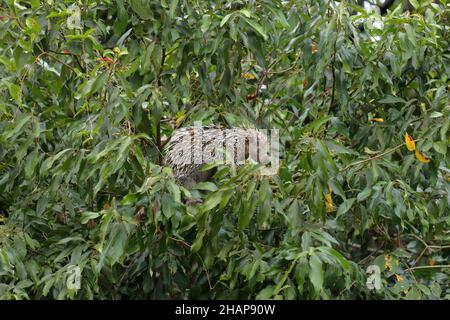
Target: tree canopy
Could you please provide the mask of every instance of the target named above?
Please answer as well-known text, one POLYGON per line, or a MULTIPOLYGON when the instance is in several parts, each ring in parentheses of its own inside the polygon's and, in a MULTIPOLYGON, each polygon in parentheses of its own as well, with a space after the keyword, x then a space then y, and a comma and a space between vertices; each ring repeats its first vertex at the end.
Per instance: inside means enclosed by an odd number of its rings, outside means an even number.
POLYGON ((448 154, 450 117, 449 90, 450 63, 449 10, 448 1, 411 1, 407 11, 398 0, 383 15, 365 10, 354 1, 295 0, 210 0, 24 1, 2 0, 0 10, 0 299, 183 299, 441 299, 450 297, 450 175, 448 154), (170 169, 161 163, 163 147, 175 128, 191 125, 196 121, 228 127, 252 127, 279 130, 281 166, 274 176, 260 176, 251 164, 238 171, 222 166, 211 180, 188 190, 177 184, 170 169), (380 288, 366 285, 374 265, 379 272, 380 288))

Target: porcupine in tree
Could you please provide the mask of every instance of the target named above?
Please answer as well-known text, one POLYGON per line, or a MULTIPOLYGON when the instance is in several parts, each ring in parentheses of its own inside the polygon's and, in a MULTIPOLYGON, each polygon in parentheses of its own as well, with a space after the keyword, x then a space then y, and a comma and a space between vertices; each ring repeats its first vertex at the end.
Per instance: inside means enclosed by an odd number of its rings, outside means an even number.
POLYGON ((240 128, 228 129, 218 126, 210 126, 206 127, 192 126, 175 130, 166 148, 166 155, 164 159, 165 165, 171 167, 174 175, 178 183, 188 188, 193 187, 196 183, 210 179, 214 175, 215 170, 200 171, 203 165, 216 161, 230 165, 234 164, 239 168, 245 163, 246 159, 250 159, 256 163, 267 164, 269 161, 267 136, 261 130, 240 128))

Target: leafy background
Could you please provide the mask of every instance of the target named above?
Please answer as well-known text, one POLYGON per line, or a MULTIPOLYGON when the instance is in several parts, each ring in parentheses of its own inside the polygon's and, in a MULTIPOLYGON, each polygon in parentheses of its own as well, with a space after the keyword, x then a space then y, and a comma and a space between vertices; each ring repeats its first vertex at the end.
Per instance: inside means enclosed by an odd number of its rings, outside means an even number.
POLYGON ((450 244, 448 131, 449 127, 449 1, 431 1, 396 1, 385 16, 367 12, 351 1, 259 1, 125 0, 111 1, 0 1, 0 295, 1 299, 181 299, 185 298, 210 299, 446 299, 450 298, 449 267, 450 244), (175 183, 170 169, 161 166, 161 148, 176 127, 191 125, 195 121, 229 127, 248 126, 280 130, 282 164, 276 176, 259 176, 251 166, 234 173, 222 167, 214 179, 188 191, 175 183), (381 271, 381 289, 368 290, 366 267, 377 264, 381 271), (404 144, 406 132, 430 161, 424 164, 404 144), (81 269, 81 287, 78 291, 67 285, 75 266, 81 269), (79 8, 79 28, 77 12, 69 7, 75 3, 79 8))

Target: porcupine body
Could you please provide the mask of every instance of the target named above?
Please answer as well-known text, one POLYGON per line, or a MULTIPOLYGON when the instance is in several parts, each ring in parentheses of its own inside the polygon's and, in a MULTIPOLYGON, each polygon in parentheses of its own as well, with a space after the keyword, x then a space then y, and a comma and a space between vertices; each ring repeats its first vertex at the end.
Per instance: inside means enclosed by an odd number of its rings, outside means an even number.
POLYGON ((200 171, 203 165, 216 161, 221 161, 228 165, 235 164, 238 168, 244 164, 246 159, 249 158, 255 162, 264 164, 268 163, 268 142, 267 137, 262 131, 255 129, 246 129, 242 128, 228 129, 218 126, 199 127, 193 126, 175 130, 166 148, 166 155, 164 161, 165 165, 171 167, 177 182, 186 187, 193 187, 196 183, 210 179, 215 172, 213 169, 205 171, 200 171))

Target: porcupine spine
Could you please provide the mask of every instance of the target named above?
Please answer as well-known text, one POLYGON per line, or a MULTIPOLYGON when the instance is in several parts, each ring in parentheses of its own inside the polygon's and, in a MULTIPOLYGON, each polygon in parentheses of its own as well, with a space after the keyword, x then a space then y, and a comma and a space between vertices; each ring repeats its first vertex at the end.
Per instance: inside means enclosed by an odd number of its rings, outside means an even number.
POLYGON ((259 159, 260 154, 249 153, 249 140, 257 144, 257 149, 264 148, 265 156, 267 153, 267 138, 265 134, 256 129, 227 129, 217 126, 208 126, 206 127, 188 127, 175 130, 166 148, 166 155, 164 159, 164 165, 171 167, 177 181, 181 184, 187 187, 191 187, 199 182, 209 180, 214 173, 214 170, 199 172, 200 168, 205 164, 218 159, 225 159, 224 154, 218 154, 216 150, 222 150, 226 147, 234 150, 232 162, 239 167, 249 155, 256 162, 265 163, 266 159, 259 159))

